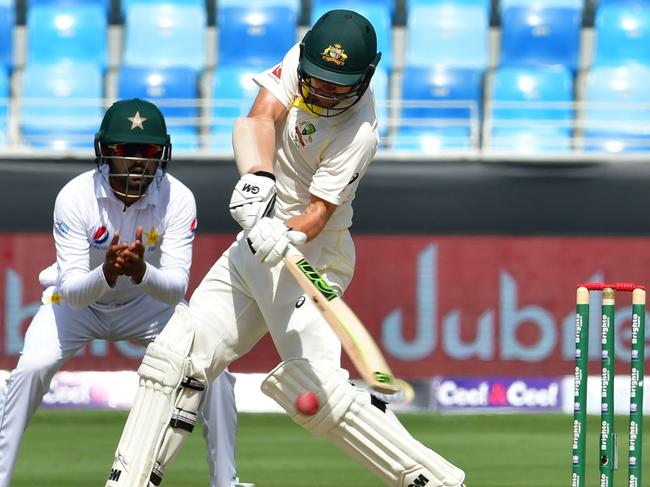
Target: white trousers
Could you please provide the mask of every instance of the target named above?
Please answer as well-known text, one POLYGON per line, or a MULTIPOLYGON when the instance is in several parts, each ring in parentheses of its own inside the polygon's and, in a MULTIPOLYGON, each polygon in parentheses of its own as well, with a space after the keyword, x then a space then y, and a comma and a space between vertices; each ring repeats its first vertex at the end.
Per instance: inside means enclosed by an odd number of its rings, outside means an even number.
MULTIPOLYGON (((304 298, 302 290, 282 263, 270 269, 259 262, 252 253, 242 234, 218 260, 191 296, 189 306, 196 335, 192 352, 193 376, 210 381, 219 375, 232 361, 245 354, 268 332, 282 360, 303 357, 333 369, 340 368, 341 349, 339 340, 311 301, 304 298)), ((340 292, 346 289, 351 279, 355 260, 354 247, 348 231, 323 231, 317 239, 301 247, 302 252, 315 268, 319 269, 327 281, 340 292)))
MULTIPOLYGON (((9 487, 23 434, 49 388, 52 377, 76 352, 93 339, 104 339, 112 341, 134 340, 146 345, 158 335, 173 313, 174 307, 144 295, 129 303, 116 307, 74 309, 63 303, 42 305, 34 317, 25 335, 24 346, 17 364, 0 394, 0 487, 9 487)), ((236 477, 235 454, 236 423, 237 419, 234 395, 234 377, 226 371, 207 389, 200 414, 208 447, 208 460, 211 476, 211 487, 230 487, 236 477)))

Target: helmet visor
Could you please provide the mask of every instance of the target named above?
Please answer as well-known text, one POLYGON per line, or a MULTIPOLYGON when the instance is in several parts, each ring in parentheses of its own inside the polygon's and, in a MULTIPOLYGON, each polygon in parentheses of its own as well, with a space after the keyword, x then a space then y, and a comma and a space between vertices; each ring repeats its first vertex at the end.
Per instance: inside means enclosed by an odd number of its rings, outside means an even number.
POLYGON ((106 145, 106 152, 102 158, 109 167, 109 180, 111 187, 116 194, 124 197, 137 199, 144 195, 147 188, 158 175, 160 164, 168 159, 166 155, 167 150, 165 146, 154 144, 119 143, 106 145))
POLYGON ((312 112, 321 116, 333 116, 342 113, 350 108, 358 102, 363 92, 363 81, 351 86, 335 84, 315 77, 307 76, 304 72, 299 72, 299 78, 302 96, 305 103, 312 112))

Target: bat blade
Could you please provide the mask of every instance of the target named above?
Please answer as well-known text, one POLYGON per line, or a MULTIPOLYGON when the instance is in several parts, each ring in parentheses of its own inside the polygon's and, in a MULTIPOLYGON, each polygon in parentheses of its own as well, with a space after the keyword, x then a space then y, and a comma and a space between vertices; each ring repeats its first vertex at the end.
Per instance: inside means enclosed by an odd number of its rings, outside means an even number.
POLYGON ((394 394, 400 390, 395 379, 384 357, 376 343, 366 328, 356 315, 302 255, 289 255, 284 260, 287 268, 308 297, 313 301, 340 341, 344 350, 365 382, 375 390, 384 394, 394 394))

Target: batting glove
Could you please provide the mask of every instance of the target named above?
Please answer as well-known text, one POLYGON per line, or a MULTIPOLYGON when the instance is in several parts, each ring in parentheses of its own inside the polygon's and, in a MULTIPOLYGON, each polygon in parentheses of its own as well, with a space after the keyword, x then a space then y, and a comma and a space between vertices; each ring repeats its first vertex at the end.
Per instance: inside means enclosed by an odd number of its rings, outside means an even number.
POLYGON ((250 231, 248 235, 248 243, 255 256, 260 262, 269 267, 273 267, 279 263, 286 254, 290 245, 300 245, 305 243, 307 238, 306 234, 302 232, 293 230, 286 226, 282 221, 266 217, 263 217, 250 231))
POLYGON ((275 176, 269 172, 259 171, 258 172, 244 174, 236 184, 232 194, 229 206, 230 212, 234 220, 245 230, 249 230, 262 218, 272 214, 274 207, 276 194, 275 191, 275 176))

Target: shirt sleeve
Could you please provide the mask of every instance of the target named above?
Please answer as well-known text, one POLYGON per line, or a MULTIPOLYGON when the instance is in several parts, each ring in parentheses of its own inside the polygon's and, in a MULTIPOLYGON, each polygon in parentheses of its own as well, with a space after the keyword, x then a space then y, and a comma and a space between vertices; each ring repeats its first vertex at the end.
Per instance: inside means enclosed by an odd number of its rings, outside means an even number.
POLYGON ((166 217, 167 223, 160 247, 161 255, 159 269, 147 262, 145 274, 141 283, 142 289, 153 298, 173 306, 183 300, 189 283, 189 273, 192 260, 192 247, 197 224, 196 217, 196 207, 194 195, 187 189, 175 200, 171 197, 166 217))
POLYGON ((378 142, 376 132, 370 123, 363 123, 351 141, 345 141, 341 140, 329 147, 324 153, 320 164, 312 179, 309 189, 310 193, 336 205, 340 205, 354 197, 359 182, 363 177, 375 154, 378 142))
POLYGON ((293 103, 298 90, 298 76, 297 71, 300 51, 299 44, 295 44, 286 54, 281 63, 265 71, 254 76, 254 80, 258 85, 267 89, 287 108, 293 103))
POLYGON ((54 213, 54 226, 53 233, 55 242, 57 261, 60 271, 60 291, 64 300, 71 306, 75 308, 82 308, 98 300, 111 289, 105 278, 101 265, 90 270, 89 244, 84 219, 79 206, 74 201, 73 195, 64 188, 56 198, 54 213))

